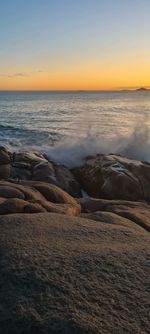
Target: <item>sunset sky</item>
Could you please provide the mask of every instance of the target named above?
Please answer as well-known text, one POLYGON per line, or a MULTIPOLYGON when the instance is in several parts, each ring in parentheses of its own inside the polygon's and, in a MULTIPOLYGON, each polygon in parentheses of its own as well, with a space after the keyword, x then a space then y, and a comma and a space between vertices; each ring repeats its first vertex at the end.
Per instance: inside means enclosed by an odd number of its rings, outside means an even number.
POLYGON ((44 0, 0 0, 0 89, 55 89, 107 89, 124 88, 144 86, 150 87, 150 0, 44 0))

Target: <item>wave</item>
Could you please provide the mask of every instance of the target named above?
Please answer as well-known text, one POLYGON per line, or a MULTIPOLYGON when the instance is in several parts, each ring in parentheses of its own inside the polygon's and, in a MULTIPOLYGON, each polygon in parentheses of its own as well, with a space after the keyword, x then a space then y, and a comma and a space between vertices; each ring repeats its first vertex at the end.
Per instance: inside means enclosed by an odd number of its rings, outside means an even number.
POLYGON ((116 134, 113 138, 107 138, 97 133, 93 133, 90 127, 85 136, 74 138, 64 137, 53 131, 40 131, 6 125, 0 125, 0 141, 1 145, 7 146, 11 151, 16 150, 37 150, 47 155, 48 159, 65 165, 70 168, 81 165, 86 157, 90 155, 94 155, 100 153, 109 153, 120 154, 132 159, 140 160, 150 162, 150 130, 147 124, 144 122, 142 126, 136 125, 134 129, 128 135, 124 136, 120 134, 116 134))
POLYGON ((49 148, 45 151, 49 160, 52 160, 58 163, 61 163, 65 165, 70 168, 81 165, 86 157, 90 155, 94 155, 100 153, 109 153, 120 154, 129 158, 139 160, 150 162, 150 131, 148 127, 140 128, 137 126, 131 133, 125 136, 117 135, 112 139, 105 138, 98 135, 88 134, 83 138, 72 139, 68 139, 61 143, 56 144, 54 147, 49 148))

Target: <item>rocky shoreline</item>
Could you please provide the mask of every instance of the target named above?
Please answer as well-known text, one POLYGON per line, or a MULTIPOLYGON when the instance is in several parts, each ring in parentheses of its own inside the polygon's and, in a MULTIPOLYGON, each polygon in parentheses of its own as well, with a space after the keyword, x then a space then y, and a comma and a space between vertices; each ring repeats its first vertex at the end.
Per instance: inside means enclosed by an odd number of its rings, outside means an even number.
POLYGON ((99 154, 87 157, 81 166, 70 169, 65 166, 52 161, 45 155, 35 152, 11 152, 0 146, 0 259, 1 263, 0 284, 2 296, 0 304, 0 327, 3 333, 84 333, 149 333, 149 300, 148 296, 149 246, 150 216, 150 164, 111 154, 99 154))
POLYGON ((150 187, 150 164, 144 162, 128 159, 119 155, 109 154, 99 154, 87 157, 81 166, 70 169, 63 165, 48 160, 47 156, 37 152, 8 152, 4 147, 0 147, 0 214, 25 213, 52 212, 75 216, 86 217, 95 220, 99 220, 103 218, 101 212, 107 212, 107 219, 112 214, 111 220, 116 224, 117 218, 113 214, 118 215, 121 223, 121 217, 125 218, 149 231, 150 229, 149 217, 150 187))

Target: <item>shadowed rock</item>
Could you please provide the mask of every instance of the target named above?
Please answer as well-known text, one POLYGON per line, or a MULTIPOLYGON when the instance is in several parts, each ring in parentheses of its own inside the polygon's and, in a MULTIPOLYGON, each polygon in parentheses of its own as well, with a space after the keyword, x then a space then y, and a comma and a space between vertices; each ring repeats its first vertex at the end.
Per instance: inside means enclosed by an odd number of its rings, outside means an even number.
POLYGON ((37 181, 41 181, 54 184, 58 186, 70 194, 75 197, 79 197, 81 195, 80 186, 74 176, 68 168, 62 165, 53 163, 51 162, 47 162, 45 163, 41 163, 35 166, 33 170, 33 175, 32 179, 37 181))
POLYGON ((0 147, 0 165, 5 165, 10 163, 11 162, 12 154, 8 151, 7 150, 5 147, 1 146, 0 147))

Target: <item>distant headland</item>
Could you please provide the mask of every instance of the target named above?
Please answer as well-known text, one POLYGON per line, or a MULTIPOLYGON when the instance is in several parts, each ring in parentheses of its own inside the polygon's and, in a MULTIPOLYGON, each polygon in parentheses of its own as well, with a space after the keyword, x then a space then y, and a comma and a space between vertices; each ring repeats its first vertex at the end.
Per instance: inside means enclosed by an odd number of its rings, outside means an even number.
POLYGON ((150 91, 150 89, 143 87, 139 87, 141 88, 136 89, 136 91, 142 91, 140 92, 145 91, 150 91))

